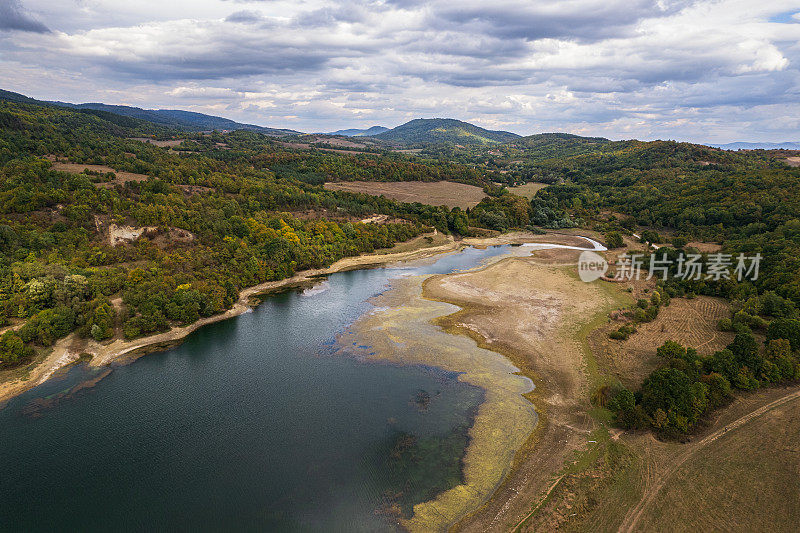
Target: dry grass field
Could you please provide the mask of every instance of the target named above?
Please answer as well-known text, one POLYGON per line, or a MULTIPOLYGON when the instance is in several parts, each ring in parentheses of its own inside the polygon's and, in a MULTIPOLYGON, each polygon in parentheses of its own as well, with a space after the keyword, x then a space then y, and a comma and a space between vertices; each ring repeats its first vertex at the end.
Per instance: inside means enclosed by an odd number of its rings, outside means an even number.
POLYGON ((593 348, 601 364, 628 386, 636 388, 642 381, 659 363, 655 354, 656 348, 669 340, 697 349, 700 354, 709 355, 723 348, 733 340, 733 333, 720 332, 717 328, 717 322, 722 318, 730 318, 730 307, 724 299, 701 296, 693 299, 673 298, 669 306, 663 307, 654 321, 637 325, 637 331, 624 341, 609 339, 608 332, 619 327, 623 322, 611 321, 607 327, 600 329, 592 334, 593 348))
POLYGON ((411 203, 418 202, 430 205, 445 205, 451 208, 458 207, 463 209, 477 205, 486 195, 480 187, 447 181, 433 182, 379 182, 349 181, 347 182, 332 182, 324 184, 326 189, 382 196, 398 201, 411 203))
POLYGON ((105 182, 97 183, 97 187, 110 187, 116 183, 124 183, 130 181, 142 181, 147 180, 148 176, 146 175, 115 170, 110 167, 103 165, 97 165, 77 163, 68 163, 55 161, 52 163, 55 170, 76 174, 82 173, 85 169, 103 173, 112 172, 116 175, 116 179, 112 182, 105 182))
POLYGON ((139 137, 135 138, 131 138, 131 140, 135 140, 146 143, 152 144, 159 147, 163 147, 170 148, 175 146, 179 146, 183 141, 182 139, 164 140, 156 140, 144 137, 139 137))
POLYGON ((641 531, 665 532, 692 531, 754 531, 789 532, 796 531, 800 522, 800 444, 797 437, 800 432, 800 401, 795 399, 770 410, 740 426, 723 432, 715 440, 694 453, 673 472, 652 502, 643 512, 635 528, 641 531))
POLYGON ((511 187, 507 189, 512 193, 516 195, 531 199, 535 196, 538 191, 548 186, 543 183, 530 182, 516 187, 511 187))

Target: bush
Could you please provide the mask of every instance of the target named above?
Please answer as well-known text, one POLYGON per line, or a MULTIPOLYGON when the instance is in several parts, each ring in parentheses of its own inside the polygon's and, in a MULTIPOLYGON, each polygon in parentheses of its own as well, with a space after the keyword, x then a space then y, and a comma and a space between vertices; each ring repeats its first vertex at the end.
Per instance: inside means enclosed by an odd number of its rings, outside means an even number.
POLYGON ((6 331, 0 338, 0 364, 15 364, 28 357, 33 353, 32 349, 26 346, 21 337, 12 331, 6 331))
POLYGON ((719 330, 725 332, 729 332, 733 330, 733 324, 731 318, 723 318, 718 321, 717 326, 719 330))
POLYGON ((606 242, 606 246, 610 249, 620 248, 624 246, 624 242, 622 236, 617 232, 613 231, 606 234, 605 237, 606 242))

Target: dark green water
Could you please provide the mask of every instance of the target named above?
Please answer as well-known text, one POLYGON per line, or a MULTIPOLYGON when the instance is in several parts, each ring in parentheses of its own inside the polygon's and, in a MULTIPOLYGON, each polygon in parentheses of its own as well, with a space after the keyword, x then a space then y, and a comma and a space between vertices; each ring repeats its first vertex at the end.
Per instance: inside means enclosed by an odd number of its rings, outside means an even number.
POLYGON ((366 300, 384 290, 392 278, 403 275, 432 274, 473 267, 483 259, 506 252, 506 246, 484 250, 468 249, 425 265, 337 273, 314 289, 271 296, 253 312, 200 329, 174 350, 149 355, 129 365, 116 367, 92 387, 80 386, 105 371, 78 366, 11 401, 0 412, 0 529, 13 531, 204 530, 316 531, 382 531, 395 529, 397 511, 409 515, 411 506, 457 484, 471 418, 483 395, 481 390, 457 381, 457 375, 436 369, 368 362, 334 352, 334 341, 359 316, 373 307, 366 300))

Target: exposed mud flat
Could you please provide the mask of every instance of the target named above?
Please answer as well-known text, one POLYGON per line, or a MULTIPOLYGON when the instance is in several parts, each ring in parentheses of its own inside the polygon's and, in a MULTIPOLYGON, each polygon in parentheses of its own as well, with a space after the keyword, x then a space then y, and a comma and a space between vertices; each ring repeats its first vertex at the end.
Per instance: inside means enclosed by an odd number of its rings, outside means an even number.
POLYGON ((485 392, 485 400, 479 408, 473 425, 469 432, 470 443, 463 461, 463 483, 440 494, 433 500, 416 505, 413 517, 402 524, 412 531, 439 531, 447 528, 489 498, 510 471, 516 451, 522 446, 536 425, 537 417, 534 407, 523 395, 533 389, 532 380, 518 373, 518 369, 502 355, 480 347, 469 337, 449 335, 433 323, 435 319, 459 310, 456 306, 423 298, 421 285, 424 277, 409 277, 394 281, 390 290, 375 299, 376 310, 358 320, 341 340, 348 345, 353 342, 364 347, 365 356, 397 363, 435 366, 446 370, 460 372, 459 380, 482 388, 485 392))

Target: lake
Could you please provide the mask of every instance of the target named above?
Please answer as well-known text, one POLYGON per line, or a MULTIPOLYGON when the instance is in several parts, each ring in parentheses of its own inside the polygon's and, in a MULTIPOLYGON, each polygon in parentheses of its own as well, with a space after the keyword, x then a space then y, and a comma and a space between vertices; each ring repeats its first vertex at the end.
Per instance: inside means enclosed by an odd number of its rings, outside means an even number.
POLYGON ((508 245, 480 249, 471 248, 417 263, 333 274, 312 289, 289 291, 269 297, 252 312, 199 329, 174 349, 146 356, 128 365, 96 370, 80 364, 7 403, 0 414, 0 529, 22 531, 78 530, 83 531, 129 530, 394 531, 399 517, 409 517, 415 505, 459 484, 468 428, 485 394, 482 389, 459 381, 456 373, 425 366, 393 364, 363 360, 370 346, 354 346, 350 355, 336 341, 356 319, 373 309, 369 299, 383 292, 393 278, 444 273, 475 267, 483 261, 510 251, 508 245))

